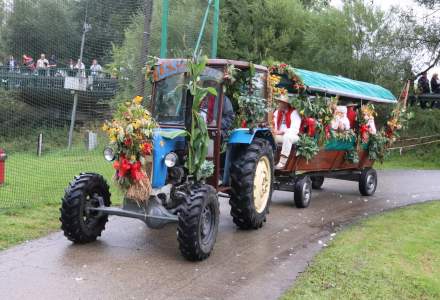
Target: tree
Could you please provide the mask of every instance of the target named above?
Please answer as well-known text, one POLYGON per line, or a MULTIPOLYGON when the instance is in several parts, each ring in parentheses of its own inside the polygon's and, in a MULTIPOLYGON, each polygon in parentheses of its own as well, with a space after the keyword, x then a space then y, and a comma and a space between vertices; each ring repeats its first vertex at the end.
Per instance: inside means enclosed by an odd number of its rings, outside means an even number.
MULTIPOLYGON (((74 14, 77 21, 73 30, 81 34, 83 29, 83 24, 87 9, 87 18, 86 22, 91 25, 91 30, 87 33, 84 54, 84 61, 89 62, 95 58, 107 63, 111 61, 111 54, 112 44, 119 45, 123 43, 125 30, 133 21, 135 16, 141 11, 144 0, 77 0, 75 4, 74 14)), ((79 46, 76 50, 76 56, 79 56, 79 46)))
POLYGON ((295 51, 301 47, 304 29, 308 13, 300 2, 296 0, 282 0, 276 1, 258 0, 254 1, 250 0, 225 0, 223 3, 221 17, 221 26, 219 42, 219 55, 224 57, 248 60, 258 62, 272 58, 288 61, 293 60, 295 51))
POLYGON ((6 20, 5 37, 8 50, 17 57, 26 54, 36 57, 41 53, 50 54, 54 54, 62 58, 67 58, 73 56, 73 51, 79 44, 80 39, 78 33, 70 31, 75 27, 72 12, 72 7, 68 0, 63 6, 59 5, 59 1, 55 0, 40 0, 36 1, 20 0, 14 0, 13 5, 13 9, 10 15, 6 20))

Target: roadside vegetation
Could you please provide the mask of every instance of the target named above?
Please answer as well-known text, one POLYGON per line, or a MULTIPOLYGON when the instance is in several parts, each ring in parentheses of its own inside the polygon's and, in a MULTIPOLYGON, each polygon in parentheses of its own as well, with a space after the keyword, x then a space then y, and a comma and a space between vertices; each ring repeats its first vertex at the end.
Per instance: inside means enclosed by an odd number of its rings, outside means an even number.
MULTIPOLYGON (((440 169, 440 142, 428 145, 423 145, 408 149, 404 149, 401 155, 398 149, 391 151, 383 164, 376 163, 376 168, 381 169, 440 169)), ((402 138, 412 138, 439 135, 435 139, 440 141, 440 109, 423 110, 417 107, 411 109, 414 113, 414 119, 410 120, 408 127, 402 134, 402 138)))
POLYGON ((284 300, 303 299, 440 299, 440 241, 438 233, 440 232, 440 202, 438 201, 399 209, 369 218, 336 235, 335 239, 321 253, 316 256, 311 265, 298 279, 294 286, 280 299, 284 300))

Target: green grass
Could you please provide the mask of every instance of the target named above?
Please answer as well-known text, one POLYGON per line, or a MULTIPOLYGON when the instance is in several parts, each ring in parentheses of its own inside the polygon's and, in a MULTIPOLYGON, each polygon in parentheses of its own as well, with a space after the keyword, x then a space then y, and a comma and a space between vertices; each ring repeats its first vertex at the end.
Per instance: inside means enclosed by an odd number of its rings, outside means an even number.
POLYGON ((60 228, 59 215, 59 204, 46 204, 30 208, 9 209, 0 211, 0 250, 3 250, 14 245, 21 243, 28 240, 38 238, 46 235, 60 228))
POLYGON ((319 254, 315 258, 308 270, 299 277, 294 287, 285 294, 281 299, 285 300, 298 299, 440 299, 440 202, 433 202, 399 209, 385 214, 369 218, 337 235, 334 241, 319 254))
POLYGON ((383 164, 377 162, 375 166, 379 169, 420 169, 429 170, 440 169, 440 143, 432 145, 426 146, 420 146, 416 148, 402 153, 402 155, 399 154, 398 150, 393 151, 383 164))
MULTIPOLYGON (((11 207, 37 205, 52 203, 58 203, 64 192, 64 190, 73 177, 81 172, 94 172, 102 174, 110 183, 114 172, 112 165, 104 160, 101 150, 91 151, 80 151, 75 149, 71 151, 64 150, 44 155, 40 158, 33 154, 25 153, 18 153, 10 155, 6 162, 6 178, 5 185, 0 188, 0 207, 11 207)), ((116 195, 119 191, 111 184, 111 192, 116 195)))
MULTIPOLYGON (((111 179, 114 171, 110 163, 106 162, 103 158, 101 149, 91 152, 75 149, 71 151, 63 150, 45 155, 40 158, 33 154, 19 153, 12 154, 6 161, 6 184, 0 187, 0 250, 24 241, 42 236, 59 228, 59 214, 60 200, 64 193, 64 190, 73 177, 81 172, 96 172, 104 175, 108 182, 112 183, 111 179)), ((113 204, 121 203, 122 193, 116 188, 114 184, 110 184, 113 204)))

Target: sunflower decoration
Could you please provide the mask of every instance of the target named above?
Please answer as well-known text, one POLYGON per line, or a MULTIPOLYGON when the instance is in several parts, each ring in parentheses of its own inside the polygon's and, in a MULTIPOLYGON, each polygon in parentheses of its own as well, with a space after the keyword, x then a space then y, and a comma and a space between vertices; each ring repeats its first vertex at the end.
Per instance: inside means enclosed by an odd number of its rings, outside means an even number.
POLYGON ((142 106, 143 98, 137 95, 132 101, 128 101, 120 105, 114 114, 113 121, 105 121, 101 129, 108 134, 109 144, 113 149, 115 154, 115 160, 113 166, 116 171, 114 179, 118 184, 120 188, 126 191, 126 196, 139 202, 145 201, 148 197, 151 190, 151 184, 149 176, 146 170, 149 158, 152 153, 153 146, 152 144, 153 130, 158 127, 150 112, 142 106))
MULTIPOLYGON (((276 63, 268 67, 270 75, 273 76, 276 74, 277 77, 281 78, 280 76, 286 76, 292 84, 291 88, 299 93, 302 93, 306 88, 303 82, 300 77, 296 74, 296 72, 295 68, 287 64, 283 63, 276 63)), ((276 84, 280 84, 279 80, 276 84)))

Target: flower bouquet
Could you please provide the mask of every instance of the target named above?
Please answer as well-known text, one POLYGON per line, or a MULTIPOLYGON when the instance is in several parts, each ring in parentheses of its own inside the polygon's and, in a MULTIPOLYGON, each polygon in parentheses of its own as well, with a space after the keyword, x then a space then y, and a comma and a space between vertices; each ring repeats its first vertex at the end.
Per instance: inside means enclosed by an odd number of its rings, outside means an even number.
POLYGON ((120 105, 114 114, 112 122, 106 121, 102 128, 108 135, 110 141, 110 145, 114 151, 115 155, 115 160, 113 166, 116 171, 114 178, 120 188, 125 191, 127 197, 138 202, 142 202, 147 200, 151 191, 151 183, 149 175, 147 171, 147 162, 148 158, 152 153, 152 143, 153 129, 157 127, 157 124, 152 117, 149 111, 141 105, 143 98, 138 96, 132 100, 120 105))

